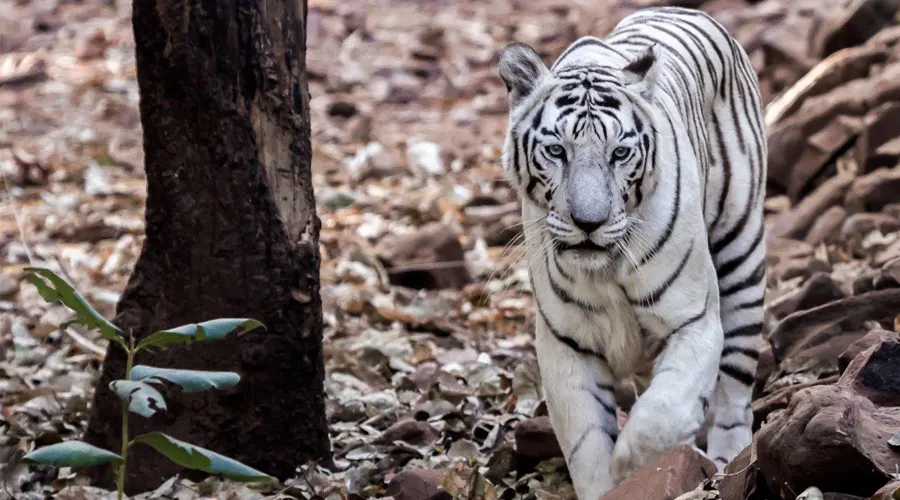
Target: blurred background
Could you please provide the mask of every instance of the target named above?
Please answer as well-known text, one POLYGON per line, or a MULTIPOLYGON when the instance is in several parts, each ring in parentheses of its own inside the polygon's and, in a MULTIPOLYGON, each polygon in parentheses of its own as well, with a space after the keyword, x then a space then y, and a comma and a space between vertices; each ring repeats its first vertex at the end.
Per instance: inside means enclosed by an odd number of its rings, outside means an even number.
MULTIPOLYGON (((573 40, 587 34, 602 36, 629 12, 650 5, 684 5, 710 11, 743 44, 758 71, 770 132, 769 330, 790 312, 871 289, 895 286, 898 276, 887 264, 900 254, 897 158, 900 154, 900 92, 895 1, 851 0, 684 1, 538 0, 308 0, 307 66, 311 101, 313 174, 321 234, 328 410, 336 459, 344 471, 335 476, 309 469, 313 483, 368 495, 381 491, 395 471, 458 463, 492 465, 495 483, 514 491, 516 480, 503 458, 517 452, 520 463, 559 456, 542 425, 537 373, 531 343, 531 315, 518 203, 499 166, 507 109, 505 89, 496 69, 500 50, 513 39, 533 45, 548 64, 573 40), (530 422, 534 435, 522 431, 514 453, 514 423, 530 422), (863 187, 834 181, 842 175, 867 179, 863 187), (406 446, 382 445, 399 438, 406 446)), ((98 310, 110 317, 142 244, 145 189, 129 0, 1 0, 0 5, 0 170, 4 191, 0 208, 0 399, 0 452, 54 435, 66 438, 80 433, 105 344, 97 335, 75 329, 63 334, 55 327, 69 315, 62 306, 48 306, 22 278, 29 259, 61 270, 98 310)), ((757 378, 783 377, 759 393, 830 377, 829 370, 789 372, 770 348, 757 378)), ((557 499, 571 494, 558 461, 556 465, 523 481, 557 499)), ((767 402, 758 418, 787 404, 767 402)), ((886 325, 894 316, 864 318, 886 325)), ((26 477, 19 486, 46 480, 26 477)), ((59 477, 54 488, 72 478, 59 477)))

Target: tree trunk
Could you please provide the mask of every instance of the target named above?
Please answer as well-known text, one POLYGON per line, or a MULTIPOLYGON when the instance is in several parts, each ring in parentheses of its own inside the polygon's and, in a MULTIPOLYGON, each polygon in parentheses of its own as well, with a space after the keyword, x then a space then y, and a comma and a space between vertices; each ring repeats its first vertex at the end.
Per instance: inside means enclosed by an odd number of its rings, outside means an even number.
MULTIPOLYGON (((251 317, 262 321, 268 330, 256 330, 239 338, 175 347, 159 353, 139 355, 136 362, 155 366, 237 371, 243 378, 234 389, 195 394, 169 394, 168 411, 150 420, 131 414, 131 436, 158 429, 175 437, 231 457, 284 480, 307 460, 330 459, 323 391, 322 318, 319 290, 319 226, 312 189, 308 91, 305 66, 306 0, 134 0, 133 16, 148 195, 146 206, 146 242, 118 306, 115 323, 140 338, 156 330, 219 317, 251 317)), ((120 447, 120 400, 107 388, 110 381, 124 376, 125 357, 120 347, 108 347, 85 440, 116 452, 120 447)), ((148 448, 137 445, 129 455, 127 492, 148 491, 181 470, 148 448)), ((99 484, 112 485, 112 475, 108 469, 93 471, 99 484)))

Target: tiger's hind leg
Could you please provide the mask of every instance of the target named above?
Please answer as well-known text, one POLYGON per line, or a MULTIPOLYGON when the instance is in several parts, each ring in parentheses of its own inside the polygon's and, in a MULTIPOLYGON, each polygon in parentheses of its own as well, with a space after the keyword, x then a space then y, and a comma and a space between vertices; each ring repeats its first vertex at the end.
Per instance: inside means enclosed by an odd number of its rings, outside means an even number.
POLYGON ((734 242, 733 246, 739 253, 742 247, 748 251, 725 258, 717 256, 719 275, 720 301, 720 314, 724 336, 724 345, 719 366, 719 373, 711 409, 713 420, 707 434, 707 455, 720 470, 751 442, 753 417, 750 406, 759 354, 762 344, 762 333, 765 286, 765 247, 761 237, 763 229, 761 221, 757 227, 749 226, 734 242))

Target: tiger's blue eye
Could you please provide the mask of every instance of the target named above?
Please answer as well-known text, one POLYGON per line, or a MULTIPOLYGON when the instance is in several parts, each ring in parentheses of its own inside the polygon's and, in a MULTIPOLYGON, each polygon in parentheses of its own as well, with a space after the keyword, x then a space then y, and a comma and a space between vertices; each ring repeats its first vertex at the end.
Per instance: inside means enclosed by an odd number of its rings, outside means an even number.
POLYGON ((621 159, 627 156, 630 150, 630 148, 624 146, 620 146, 616 148, 615 148, 613 152, 613 157, 616 159, 621 159))
POLYGON ((564 147, 558 144, 553 144, 548 146, 547 147, 547 151, 553 156, 560 157, 564 155, 565 151, 564 147))

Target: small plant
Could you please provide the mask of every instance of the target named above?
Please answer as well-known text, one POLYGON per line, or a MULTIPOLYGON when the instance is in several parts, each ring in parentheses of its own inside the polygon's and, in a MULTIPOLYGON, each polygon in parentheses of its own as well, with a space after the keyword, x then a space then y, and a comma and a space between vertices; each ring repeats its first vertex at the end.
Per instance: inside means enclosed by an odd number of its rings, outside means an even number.
POLYGON ((60 325, 60 330, 77 323, 90 328, 97 328, 104 338, 122 347, 127 353, 125 379, 112 381, 109 386, 123 402, 122 417, 122 450, 118 454, 75 440, 54 444, 37 449, 22 457, 27 461, 58 466, 81 467, 111 464, 116 472, 118 499, 123 499, 125 478, 129 449, 134 445, 143 444, 151 447, 180 466, 223 476, 234 481, 251 482, 271 480, 270 476, 230 458, 176 439, 160 432, 152 432, 129 439, 128 418, 130 411, 148 418, 160 411, 166 411, 166 404, 162 395, 154 386, 167 381, 178 385, 187 393, 232 387, 239 382, 241 376, 236 373, 161 368, 143 365, 133 366, 135 355, 141 350, 204 341, 219 340, 240 329, 245 333, 264 325, 255 320, 243 318, 222 318, 156 332, 137 342, 95 311, 75 289, 49 269, 29 267, 27 279, 34 285, 46 301, 61 303, 76 313, 73 319, 60 325))

